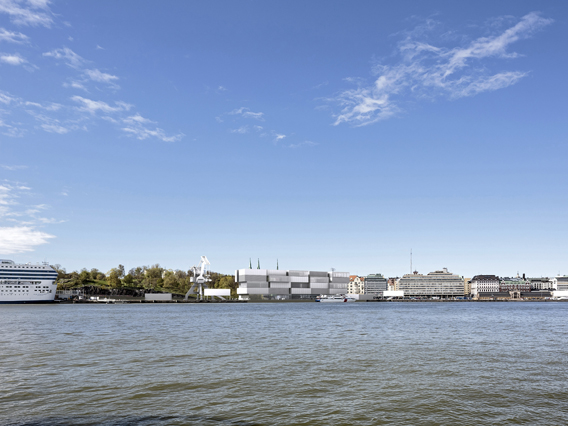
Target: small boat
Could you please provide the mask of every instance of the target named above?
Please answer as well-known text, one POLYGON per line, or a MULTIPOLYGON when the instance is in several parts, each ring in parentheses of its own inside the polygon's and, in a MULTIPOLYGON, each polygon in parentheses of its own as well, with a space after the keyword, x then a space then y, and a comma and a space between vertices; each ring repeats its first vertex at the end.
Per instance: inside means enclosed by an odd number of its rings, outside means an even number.
POLYGON ((317 302, 328 303, 337 303, 354 302, 357 300, 353 297, 349 297, 345 295, 323 295, 318 297, 314 300, 317 302))

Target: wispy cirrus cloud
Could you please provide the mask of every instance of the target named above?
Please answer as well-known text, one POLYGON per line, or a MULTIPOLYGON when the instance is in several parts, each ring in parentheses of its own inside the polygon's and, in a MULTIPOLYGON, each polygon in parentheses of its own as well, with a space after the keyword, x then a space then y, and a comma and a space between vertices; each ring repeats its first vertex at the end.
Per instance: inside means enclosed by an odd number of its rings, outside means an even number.
POLYGON ((7 42, 19 44, 28 43, 29 41, 29 37, 21 33, 7 30, 4 28, 0 28, 0 42, 7 42))
MULTIPOLYGON (((128 135, 135 137, 140 140, 155 138, 165 142, 175 142, 181 140, 185 135, 181 133, 170 135, 160 127, 148 125, 157 123, 143 117, 137 113, 133 115, 125 116, 134 106, 126 102, 117 100, 110 103, 105 101, 92 99, 83 96, 75 95, 70 98, 77 106, 71 107, 77 111, 89 114, 91 119, 96 116, 110 123, 120 126, 119 128, 128 135)), ((115 83, 119 80, 118 76, 104 72, 96 68, 85 68, 90 62, 67 47, 63 47, 42 54, 47 57, 52 57, 57 60, 61 60, 70 67, 77 70, 78 75, 74 78, 69 78, 62 86, 73 89, 79 89, 89 93, 88 82, 103 83, 114 90, 121 88, 115 83)), ((45 123, 41 126, 45 131, 63 134, 72 129, 59 123, 45 123)), ((81 117, 85 120, 89 117, 81 117)))
POLYGON ((70 99, 76 102, 81 105, 77 108, 81 111, 89 112, 90 114, 94 114, 98 112, 108 113, 112 113, 124 111, 129 111, 133 105, 120 101, 115 101, 115 106, 112 106, 107 103, 103 101, 97 101, 86 98, 79 96, 74 96, 70 99))
POLYGON ((23 165, 12 165, 0 164, 0 168, 11 171, 14 171, 27 169, 27 166, 23 165))
POLYGON ((49 7, 50 1, 48 0, 0 0, 0 12, 9 15, 11 21, 16 25, 35 26, 43 26, 49 28, 53 23, 52 13, 49 7))
POLYGON ((539 13, 531 12, 520 19, 516 24, 505 30, 491 36, 480 37, 463 46, 450 48, 436 46, 422 39, 425 34, 434 27, 431 20, 425 26, 407 33, 405 38, 398 45, 396 51, 399 62, 392 65, 378 64, 372 72, 378 77, 370 86, 357 79, 350 80, 358 87, 341 92, 331 100, 342 107, 341 111, 334 115, 336 125, 347 123, 358 126, 364 126, 391 117, 402 110, 402 105, 406 99, 414 99, 444 97, 448 99, 455 99, 472 96, 485 92, 493 91, 513 85, 529 73, 521 71, 505 71, 492 74, 482 61, 489 58, 506 59, 516 58, 517 53, 507 51, 511 45, 519 40, 531 37, 536 31, 552 23, 551 19, 543 18, 539 13))
POLYGON ((121 129, 130 135, 135 137, 140 140, 144 140, 153 137, 165 142, 176 142, 180 140, 185 136, 182 132, 175 135, 167 135, 165 131, 161 128, 152 126, 155 122, 143 117, 139 114, 135 114, 135 115, 124 118, 123 117, 122 122, 127 125, 121 129))
POLYGON ((65 64, 74 69, 78 69, 87 64, 88 62, 83 58, 72 50, 66 47, 58 48, 48 52, 43 53, 43 56, 47 57, 51 57, 57 60, 64 60, 65 64))
POLYGON ((92 81, 105 83, 110 85, 115 88, 119 88, 115 83, 119 78, 117 76, 102 72, 97 69, 86 69, 85 73, 92 81))
POLYGON ((249 127, 246 125, 244 125, 237 128, 228 130, 231 133, 244 134, 249 132, 249 127))
POLYGON ((286 146, 289 148, 293 148, 292 149, 304 147, 310 147, 319 145, 318 143, 311 141, 305 141, 303 142, 298 143, 294 144, 290 144, 286 146))
POLYGON ((234 110, 228 113, 230 115, 239 115, 243 117, 244 118, 251 118, 256 119, 262 121, 264 121, 264 113, 260 112, 254 112, 250 111, 250 109, 246 107, 241 107, 239 108, 234 110))

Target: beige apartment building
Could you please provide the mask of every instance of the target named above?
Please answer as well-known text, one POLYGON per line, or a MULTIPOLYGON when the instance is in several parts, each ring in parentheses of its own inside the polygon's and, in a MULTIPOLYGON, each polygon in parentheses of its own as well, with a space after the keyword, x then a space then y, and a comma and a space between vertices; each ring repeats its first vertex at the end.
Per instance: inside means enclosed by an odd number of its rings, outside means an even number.
POLYGON ((347 293, 350 294, 365 294, 365 277, 360 277, 356 275, 350 275, 349 278, 348 289, 347 293))

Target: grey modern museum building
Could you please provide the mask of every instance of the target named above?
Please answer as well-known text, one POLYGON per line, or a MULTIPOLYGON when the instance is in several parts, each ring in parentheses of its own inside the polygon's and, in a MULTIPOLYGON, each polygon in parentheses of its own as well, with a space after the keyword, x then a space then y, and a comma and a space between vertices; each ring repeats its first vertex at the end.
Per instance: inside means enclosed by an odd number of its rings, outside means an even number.
POLYGON ((235 271, 235 280, 239 285, 236 294, 252 296, 256 295, 269 296, 286 296, 292 298, 309 298, 313 296, 322 295, 345 294, 349 283, 349 272, 326 272, 314 271, 251 269, 241 269, 235 271))

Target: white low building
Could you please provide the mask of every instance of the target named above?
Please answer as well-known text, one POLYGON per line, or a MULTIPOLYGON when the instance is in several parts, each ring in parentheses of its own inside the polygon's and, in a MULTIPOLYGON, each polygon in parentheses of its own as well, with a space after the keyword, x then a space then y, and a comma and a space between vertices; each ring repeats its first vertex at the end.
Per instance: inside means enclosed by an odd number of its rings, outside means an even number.
POLYGON ((386 298, 403 298, 404 296, 404 291, 400 290, 390 290, 383 292, 383 297, 386 298))
POLYGON ((552 279, 552 288, 559 291, 567 291, 568 289, 568 275, 563 275, 565 276, 557 276, 552 279))
POLYGON ((553 298, 556 299, 568 299, 568 290, 558 290, 551 292, 553 298))

